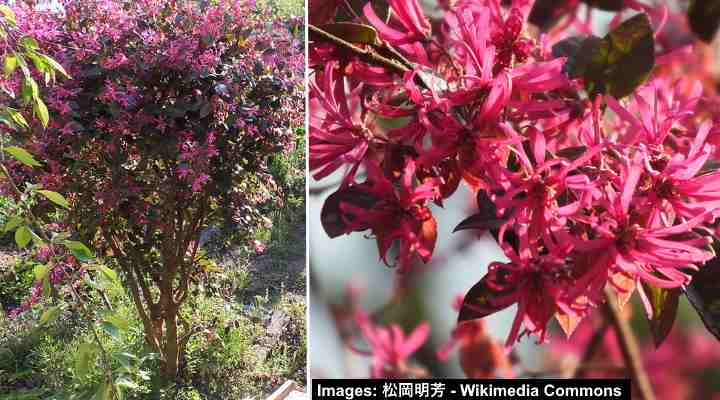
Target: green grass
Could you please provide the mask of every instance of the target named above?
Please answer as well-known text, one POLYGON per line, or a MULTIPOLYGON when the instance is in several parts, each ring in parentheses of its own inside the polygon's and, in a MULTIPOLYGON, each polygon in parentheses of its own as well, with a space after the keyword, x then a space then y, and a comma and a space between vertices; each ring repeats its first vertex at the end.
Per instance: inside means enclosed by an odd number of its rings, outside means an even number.
POLYGON ((268 4, 276 10, 278 14, 288 16, 304 16, 305 12, 304 5, 304 1, 292 0, 261 0, 260 3, 268 4))

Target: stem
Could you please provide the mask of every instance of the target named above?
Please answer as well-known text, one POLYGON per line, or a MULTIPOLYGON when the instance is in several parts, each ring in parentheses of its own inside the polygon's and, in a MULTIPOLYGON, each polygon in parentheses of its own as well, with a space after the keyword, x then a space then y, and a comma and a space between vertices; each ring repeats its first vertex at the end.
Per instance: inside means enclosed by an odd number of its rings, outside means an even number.
POLYGON ((656 400, 646 372, 643 365, 638 345, 637 340, 627 320, 622 317, 618 308, 615 296, 609 288, 605 288, 605 296, 607 300, 604 306, 606 314, 615 331, 623 356, 624 360, 641 395, 644 400, 656 400))
POLYGON ((588 365, 597 352, 600 348, 606 333, 609 326, 608 321, 604 320, 602 324, 594 334, 587 346, 580 361, 574 370, 570 375, 573 378, 582 378, 588 370, 588 365))

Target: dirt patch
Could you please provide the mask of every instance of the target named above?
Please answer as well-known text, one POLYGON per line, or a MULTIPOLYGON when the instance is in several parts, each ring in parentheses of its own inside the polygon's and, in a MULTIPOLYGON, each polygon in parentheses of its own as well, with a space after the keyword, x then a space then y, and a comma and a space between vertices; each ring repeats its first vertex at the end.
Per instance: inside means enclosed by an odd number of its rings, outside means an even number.
POLYGON ((256 296, 263 296, 267 294, 272 302, 284 293, 304 303, 306 294, 306 273, 305 224, 303 223, 295 226, 284 248, 270 248, 264 253, 253 258, 247 266, 248 280, 248 285, 237 294, 240 302, 246 304, 253 301, 256 296))

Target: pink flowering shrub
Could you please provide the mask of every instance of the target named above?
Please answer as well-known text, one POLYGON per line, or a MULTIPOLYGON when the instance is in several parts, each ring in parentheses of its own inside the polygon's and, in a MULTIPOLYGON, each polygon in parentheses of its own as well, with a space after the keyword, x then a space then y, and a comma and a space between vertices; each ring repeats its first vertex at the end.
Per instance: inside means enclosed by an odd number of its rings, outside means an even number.
POLYGON ((330 237, 362 231, 377 242, 379 258, 398 272, 398 297, 420 264, 430 262, 438 240, 437 225, 433 212, 463 184, 475 192, 478 212, 459 222, 456 229, 492 233, 508 261, 491 263, 486 276, 465 295, 459 310, 459 328, 515 304, 518 308, 505 345, 511 347, 526 334, 545 342, 551 320, 557 319, 568 335, 610 295, 624 305, 634 293, 641 299, 657 341, 661 343, 672 324, 679 294, 686 289, 705 320, 709 317, 703 296, 693 295, 693 275, 712 268, 715 221, 720 212, 720 173, 717 168, 720 116, 717 93, 706 57, 708 48, 697 40, 698 20, 670 10, 660 2, 650 5, 633 1, 586 3, 615 13, 604 37, 593 36, 593 8, 579 13, 579 1, 504 1, 494 0, 441 2, 430 19, 417 0, 388 0, 389 11, 371 2, 354 11, 341 2, 310 1, 311 9, 327 4, 321 17, 311 18, 310 79, 310 170, 317 181, 334 174, 342 177, 340 185, 322 206, 322 226, 330 237))
MULTIPOLYGON (((128 2, 103 0, 83 1, 68 0, 62 2, 62 12, 30 7, 19 1, 15 8, 22 31, 36 38, 42 49, 60 63, 73 79, 42 90, 52 118, 47 130, 35 119, 30 132, 15 138, 46 163, 32 172, 18 164, 13 172, 20 178, 33 174, 44 187, 64 194, 70 203, 67 224, 83 238, 114 259, 144 324, 147 345, 160 355, 164 376, 175 377, 182 352, 194 328, 181 319, 179 311, 202 270, 197 268, 199 232, 210 224, 231 219, 248 232, 263 223, 260 206, 280 196, 266 166, 268 156, 293 150, 295 143, 294 128, 303 124, 304 97, 303 92, 304 62, 301 18, 278 18, 269 10, 250 1, 199 2, 183 1, 128 2)), ((3 81, 4 87, 18 87, 16 81, 3 81)))

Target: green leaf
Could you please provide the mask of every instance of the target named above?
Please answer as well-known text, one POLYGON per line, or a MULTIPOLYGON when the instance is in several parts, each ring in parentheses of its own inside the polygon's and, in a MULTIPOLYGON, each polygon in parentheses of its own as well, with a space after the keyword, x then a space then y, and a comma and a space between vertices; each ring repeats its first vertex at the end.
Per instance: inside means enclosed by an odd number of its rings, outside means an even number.
POLYGON ((37 245, 41 245, 44 244, 44 240, 37 234, 32 230, 30 230, 31 238, 37 245))
POLYGON ((372 26, 361 24, 346 22, 338 22, 322 25, 321 29, 339 38, 351 43, 362 44, 376 44, 378 33, 372 26))
POLYGON ((53 306, 43 312, 41 316, 39 321, 39 325, 44 326, 56 320, 61 314, 62 310, 60 306, 53 306))
POLYGON ((28 77, 32 75, 27 64, 23 56, 16 53, 12 53, 16 55, 17 59, 18 66, 19 66, 24 77, 28 77))
POLYGON ((102 321, 101 324, 100 324, 104 331, 111 335, 114 338, 118 340, 120 339, 120 333, 116 326, 106 321, 102 321))
POLYGON ((720 26, 720 0, 691 0, 688 10, 688 22, 691 29, 700 39, 708 43, 712 41, 720 26))
POLYGON ((23 100, 26 104, 31 102, 38 98, 39 98, 39 88, 36 81, 32 77, 26 76, 23 79, 21 87, 21 95, 23 100))
POLYGON ((664 342, 671 330, 677 315, 677 311, 679 304, 680 289, 670 289, 658 288, 647 284, 643 284, 644 290, 650 302, 653 312, 652 318, 648 319, 655 346, 658 347, 664 342))
POLYGON ((94 366, 99 350, 95 343, 80 343, 76 354, 74 371, 77 377, 83 377, 87 376, 90 370, 94 366))
POLYGON ((111 314, 105 318, 105 320, 115 326, 120 330, 125 330, 129 328, 129 323, 127 320, 116 314, 111 314))
POLYGON ((138 361, 138 357, 132 353, 122 352, 117 353, 112 353, 112 357, 116 360, 127 370, 131 370, 135 365, 138 361))
POLYGON ((41 165, 28 151, 22 148, 14 146, 4 147, 4 151, 14 157, 18 161, 28 166, 32 167, 36 167, 41 165))
POLYGON ((43 264, 41 265, 37 265, 33 268, 33 272, 35 279, 36 282, 42 282, 47 276, 51 268, 49 265, 43 264))
POLYGON ((25 129, 29 129, 29 125, 24 117, 17 110, 10 108, 6 108, 6 110, 5 110, 8 114, 10 118, 15 124, 20 126, 25 129))
POLYGON ((69 208, 69 204, 67 200, 60 194, 56 192, 47 190, 37 190, 37 193, 41 194, 49 200, 58 205, 64 208, 69 208))
POLYGON ((39 45, 37 41, 33 38, 29 36, 25 36, 20 39, 18 43, 23 46, 27 48, 29 50, 37 50, 39 49, 39 45))
POLYGON ((9 78, 14 72, 18 65, 18 60, 16 56, 11 56, 9 55, 5 57, 4 62, 4 73, 6 78, 9 78))
POLYGON ((70 232, 65 231, 63 232, 53 232, 51 238, 51 243, 59 243, 66 240, 67 239, 71 236, 70 232))
POLYGON ((86 246, 82 242, 76 241, 64 241, 63 243, 71 252, 75 258, 82 262, 88 261, 94 259, 95 257, 94 253, 86 246))
POLYGON ((21 248, 25 248, 30 242, 32 238, 32 234, 30 230, 27 226, 22 226, 15 231, 15 241, 17 245, 21 248))
POLYGON ((120 282, 117 274, 115 271, 104 265, 101 265, 97 267, 98 271, 115 286, 119 286, 120 282))
POLYGON ((115 314, 112 314, 105 317, 105 318, 101 323, 102 328, 109 334, 116 339, 120 339, 121 333, 122 331, 127 330, 129 326, 129 322, 123 318, 115 314))
POLYGON ((14 216, 13 216, 8 220, 3 228, 3 233, 6 233, 15 230, 18 226, 24 222, 24 219, 20 216, 16 215, 14 216))
POLYGON ((44 72, 47 70, 48 66, 45 61, 39 54, 35 53, 32 53, 28 55, 31 60, 32 61, 35 68, 38 72, 44 72))
POLYGON ((0 5, 0 13, 2 13, 5 19, 13 25, 17 24, 16 18, 16 14, 14 12, 11 8, 4 4, 0 5))
POLYGON ((579 59, 573 60, 577 69, 576 73, 583 77, 585 88, 589 95, 593 97, 598 94, 609 94, 618 99, 630 94, 647 79, 655 64, 654 43, 654 37, 648 16, 642 13, 624 22, 601 39, 590 37, 583 44, 578 54, 579 59))
POLYGON ((116 386, 120 389, 135 390, 139 388, 139 385, 126 376, 122 376, 117 379, 116 380, 116 386))
POLYGON ((42 297, 49 297, 51 292, 51 287, 50 280, 48 279, 46 279, 42 281, 42 286, 43 290, 42 293, 42 297))
POLYGON ((35 114, 40 120, 44 128, 47 128, 49 121, 49 112, 47 107, 45 103, 38 97, 34 99, 33 108, 35 114))
POLYGON ((46 55, 42 55, 42 58, 43 56, 45 62, 54 70, 58 72, 64 77, 68 79, 72 79, 71 78, 62 65, 52 58, 46 55))

